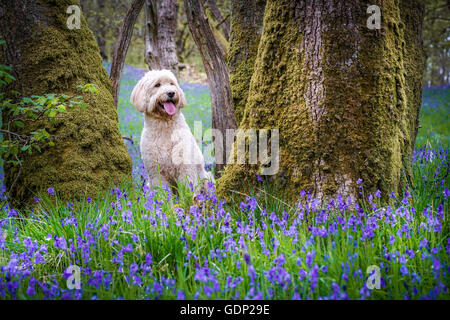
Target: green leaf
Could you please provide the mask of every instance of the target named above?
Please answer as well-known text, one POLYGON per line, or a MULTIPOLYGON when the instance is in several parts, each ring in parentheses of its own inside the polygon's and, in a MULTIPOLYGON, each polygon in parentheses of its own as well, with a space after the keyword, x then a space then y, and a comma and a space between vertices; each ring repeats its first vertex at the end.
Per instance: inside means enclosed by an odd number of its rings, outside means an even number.
POLYGON ((20 128, 24 128, 24 123, 21 121, 15 121, 15 125, 19 127, 20 128))
POLYGON ((57 110, 60 112, 65 112, 66 110, 66 106, 62 104, 61 104, 57 106, 57 110))
POLYGON ((56 110, 52 110, 48 113, 48 117, 53 118, 56 116, 57 112, 56 110))
POLYGON ((98 92, 98 90, 94 84, 87 84, 83 86, 83 90, 81 91, 86 92, 93 93, 97 94, 98 92))

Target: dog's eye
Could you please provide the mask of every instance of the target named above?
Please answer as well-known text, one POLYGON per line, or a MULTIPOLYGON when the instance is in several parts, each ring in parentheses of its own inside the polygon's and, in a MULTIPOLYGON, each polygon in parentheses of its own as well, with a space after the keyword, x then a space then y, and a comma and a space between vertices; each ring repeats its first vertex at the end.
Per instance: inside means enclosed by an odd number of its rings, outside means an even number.
POLYGON ((160 85, 162 84, 159 83, 155 84, 154 88, 155 87, 160 87, 160 85))

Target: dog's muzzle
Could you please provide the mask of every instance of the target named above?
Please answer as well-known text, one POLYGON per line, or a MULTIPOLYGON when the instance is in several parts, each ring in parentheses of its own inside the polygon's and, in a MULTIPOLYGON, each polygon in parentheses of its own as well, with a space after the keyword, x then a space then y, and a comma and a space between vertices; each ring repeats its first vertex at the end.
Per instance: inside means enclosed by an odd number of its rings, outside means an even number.
POLYGON ((176 109, 174 101, 170 99, 165 102, 161 103, 161 102, 158 103, 161 108, 169 115, 171 116, 175 114, 176 113, 176 109))

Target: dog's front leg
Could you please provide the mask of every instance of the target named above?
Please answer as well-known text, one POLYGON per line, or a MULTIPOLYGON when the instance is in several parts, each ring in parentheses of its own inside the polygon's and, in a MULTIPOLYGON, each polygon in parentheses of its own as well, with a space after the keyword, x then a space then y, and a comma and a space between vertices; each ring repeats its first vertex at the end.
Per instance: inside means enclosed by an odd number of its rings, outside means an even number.
POLYGON ((179 180, 182 181, 186 181, 193 184, 194 198, 201 192, 207 193, 207 185, 209 181, 212 181, 210 175, 205 172, 200 165, 186 165, 180 173, 179 180))
POLYGON ((155 189, 158 187, 168 185, 171 183, 162 175, 161 175, 159 171, 155 170, 153 172, 149 173, 147 185, 148 185, 150 189, 155 189))

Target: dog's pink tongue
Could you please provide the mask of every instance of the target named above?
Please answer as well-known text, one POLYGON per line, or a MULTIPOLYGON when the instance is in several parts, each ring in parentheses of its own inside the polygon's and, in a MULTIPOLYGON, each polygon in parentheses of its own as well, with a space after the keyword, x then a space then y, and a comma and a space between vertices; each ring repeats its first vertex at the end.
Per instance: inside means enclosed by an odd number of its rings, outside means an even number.
POLYGON ((170 115, 173 115, 176 111, 174 104, 171 102, 166 102, 162 105, 164 106, 164 110, 170 115))

